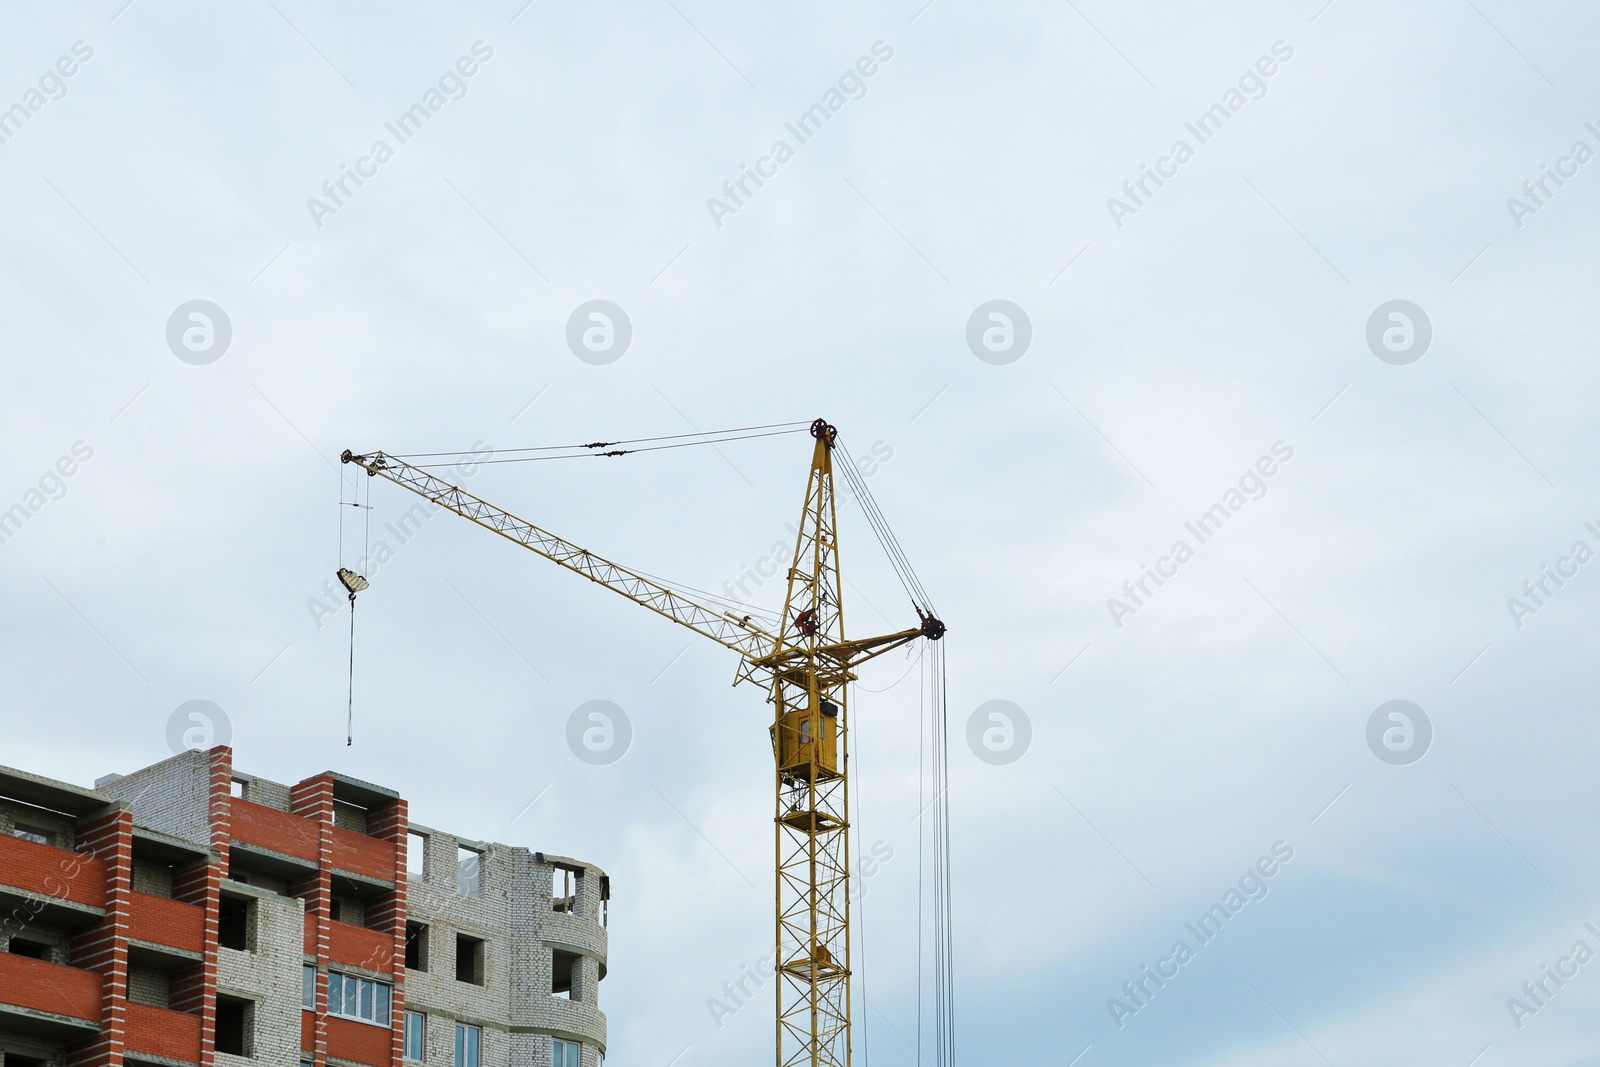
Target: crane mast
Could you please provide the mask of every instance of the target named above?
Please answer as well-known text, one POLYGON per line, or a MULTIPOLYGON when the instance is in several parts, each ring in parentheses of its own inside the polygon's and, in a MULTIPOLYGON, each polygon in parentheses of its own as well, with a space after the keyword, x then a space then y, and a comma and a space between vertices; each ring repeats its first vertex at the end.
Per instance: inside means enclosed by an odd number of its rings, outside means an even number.
POLYGON ((861 663, 920 638, 941 639, 945 624, 918 606, 919 625, 895 633, 855 640, 845 638, 833 466, 837 430, 821 418, 810 426, 815 443, 807 480, 804 507, 778 632, 774 633, 743 616, 706 606, 646 575, 614 563, 504 511, 406 461, 385 453, 343 453, 342 460, 389 480, 741 654, 734 684, 747 680, 767 685, 774 718, 769 733, 774 759, 776 924, 776 1067, 849 1067, 851 1060, 850 813, 848 685, 861 663))

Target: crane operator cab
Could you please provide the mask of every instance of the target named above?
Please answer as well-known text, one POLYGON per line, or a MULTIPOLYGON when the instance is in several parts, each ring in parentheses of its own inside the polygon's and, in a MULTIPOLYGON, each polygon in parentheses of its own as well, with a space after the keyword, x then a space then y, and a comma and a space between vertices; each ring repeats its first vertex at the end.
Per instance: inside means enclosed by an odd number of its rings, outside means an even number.
POLYGON ((786 712, 777 724, 769 729, 779 770, 786 779, 812 781, 838 777, 838 706, 830 701, 813 697, 811 706, 786 712))

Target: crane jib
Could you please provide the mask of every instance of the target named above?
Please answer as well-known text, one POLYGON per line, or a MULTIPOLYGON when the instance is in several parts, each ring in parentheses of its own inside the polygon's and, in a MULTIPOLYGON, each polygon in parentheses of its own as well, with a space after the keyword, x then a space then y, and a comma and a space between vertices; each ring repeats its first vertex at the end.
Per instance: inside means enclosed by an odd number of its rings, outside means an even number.
POLYGON ((383 452, 342 454, 341 459, 401 486, 740 654, 735 682, 750 680, 767 686, 774 717, 770 728, 775 782, 777 989, 777 1067, 849 1067, 851 1056, 850 815, 847 783, 850 739, 849 686, 859 665, 920 638, 938 643, 946 632, 900 549, 844 453, 846 477, 914 603, 918 624, 894 633, 848 640, 844 635, 833 466, 834 449, 844 450, 835 427, 819 418, 810 425, 814 446, 783 610, 772 630, 734 611, 704 603, 669 584, 610 561, 495 506, 405 460, 383 452))

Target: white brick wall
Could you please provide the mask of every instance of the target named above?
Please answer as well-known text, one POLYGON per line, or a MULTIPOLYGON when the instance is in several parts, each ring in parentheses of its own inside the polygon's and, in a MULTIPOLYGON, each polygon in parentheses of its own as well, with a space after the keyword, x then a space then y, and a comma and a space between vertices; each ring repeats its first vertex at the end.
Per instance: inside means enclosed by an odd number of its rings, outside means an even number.
POLYGON ((209 754, 190 751, 100 786, 99 791, 129 804, 136 824, 167 833, 204 848, 210 847, 209 808, 210 771, 209 754))
POLYGON ((582 1042, 585 1067, 593 1067, 606 1043, 606 1020, 598 1005, 599 967, 607 952, 606 932, 599 924, 599 869, 585 868, 574 914, 556 914, 552 908, 552 864, 536 862, 530 850, 489 844, 482 859, 482 897, 464 897, 456 891, 457 838, 428 830, 428 879, 412 876, 408 882, 408 918, 429 925, 429 972, 407 972, 406 1008, 430 1015, 427 1049, 429 1067, 454 1067, 455 1027, 458 1021, 483 1027, 482 1067, 550 1067, 552 1036, 582 1042), (456 934, 460 931, 486 940, 485 984, 481 987, 455 981, 456 934), (552 947, 578 953, 573 1000, 552 996, 552 947))
POLYGON ((170 995, 170 977, 167 973, 153 969, 130 964, 128 970, 128 998, 133 1002, 164 1008, 169 1007, 170 995))
POLYGON ((230 1058, 218 1054, 216 1067, 296 1067, 300 1063, 304 906, 301 900, 227 882, 230 892, 250 895, 254 901, 254 952, 220 948, 218 952, 218 991, 224 994, 239 996, 254 1001, 252 1058, 230 1066, 222 1061, 230 1058))

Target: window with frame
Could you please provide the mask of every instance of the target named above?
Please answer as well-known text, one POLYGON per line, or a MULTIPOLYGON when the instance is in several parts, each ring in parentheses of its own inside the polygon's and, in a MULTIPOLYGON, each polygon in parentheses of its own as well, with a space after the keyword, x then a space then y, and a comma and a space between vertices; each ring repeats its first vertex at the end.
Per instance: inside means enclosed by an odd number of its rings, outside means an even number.
POLYGON ((424 1013, 408 1011, 404 1013, 403 1048, 403 1057, 410 1061, 421 1062, 425 1060, 426 1040, 426 1017, 424 1013))
POLYGON ((302 980, 302 1009, 315 1011, 316 1001, 316 982, 317 970, 316 965, 303 965, 302 980))
POLYGON ((391 1022, 390 998, 392 989, 388 984, 331 971, 328 975, 328 1014, 368 1022, 387 1027, 391 1022))
POLYGON ((458 1023, 456 1027, 455 1058, 455 1067, 480 1067, 482 1028, 465 1024, 458 1023))
POLYGON ((553 1043, 553 1067, 580 1067, 581 1046, 576 1042, 555 1039, 553 1043))

